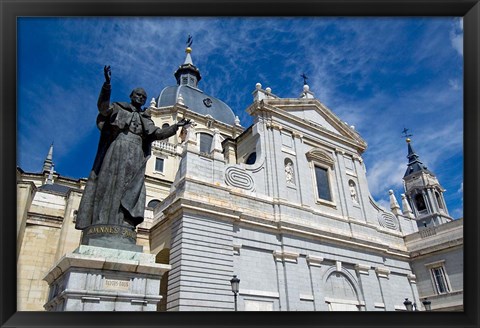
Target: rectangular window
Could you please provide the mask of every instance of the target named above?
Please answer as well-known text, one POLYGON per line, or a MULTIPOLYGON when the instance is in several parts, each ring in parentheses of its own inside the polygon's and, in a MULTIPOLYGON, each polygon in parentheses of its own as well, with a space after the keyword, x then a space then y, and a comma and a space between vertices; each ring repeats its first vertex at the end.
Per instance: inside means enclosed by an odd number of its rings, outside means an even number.
POLYGON ((329 174, 328 169, 322 167, 316 166, 315 165, 316 186, 317 184, 318 197, 323 200, 332 201, 332 200, 328 175, 329 174))
POLYGON ((430 268, 431 272, 437 294, 442 294, 450 292, 450 288, 448 282, 446 274, 445 269, 443 266, 441 266, 430 268))
POLYGON ((200 133, 200 152, 205 153, 210 153, 211 143, 212 145, 213 136, 210 135, 205 133, 200 133))
POLYGON ((155 171, 159 172, 163 172, 164 168, 164 159, 162 158, 158 158, 157 156, 155 164, 155 171))

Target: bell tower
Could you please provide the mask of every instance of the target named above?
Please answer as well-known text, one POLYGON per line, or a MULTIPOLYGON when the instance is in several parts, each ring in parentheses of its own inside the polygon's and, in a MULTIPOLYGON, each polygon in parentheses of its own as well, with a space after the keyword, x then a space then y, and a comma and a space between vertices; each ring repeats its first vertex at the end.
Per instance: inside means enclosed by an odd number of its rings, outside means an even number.
MULTIPOLYGON (((407 169, 403 178, 406 198, 415 216, 419 230, 443 224, 453 220, 449 215, 443 194, 445 190, 440 184, 436 176, 420 161, 419 157, 414 151, 411 140, 407 134, 406 139, 408 150, 408 162, 407 169)), ((406 128, 404 132, 406 135, 406 128)))

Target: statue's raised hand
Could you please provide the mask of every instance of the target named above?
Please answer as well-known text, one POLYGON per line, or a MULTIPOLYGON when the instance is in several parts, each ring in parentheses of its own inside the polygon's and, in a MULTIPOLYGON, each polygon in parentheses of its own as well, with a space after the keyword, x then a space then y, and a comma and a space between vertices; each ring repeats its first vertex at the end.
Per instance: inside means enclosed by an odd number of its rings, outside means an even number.
POLYGON ((189 119, 181 118, 183 119, 176 123, 178 125, 176 126, 181 126, 179 127, 185 126, 191 123, 191 120, 189 119))
POLYGON ((104 71, 105 81, 106 83, 110 83, 111 77, 111 69, 109 65, 108 66, 104 66, 104 71))

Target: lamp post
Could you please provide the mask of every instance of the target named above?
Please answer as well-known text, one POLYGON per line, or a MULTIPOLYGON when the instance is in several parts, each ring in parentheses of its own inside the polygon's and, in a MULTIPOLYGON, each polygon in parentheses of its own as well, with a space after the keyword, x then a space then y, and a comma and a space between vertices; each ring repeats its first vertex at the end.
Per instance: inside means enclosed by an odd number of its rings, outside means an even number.
POLYGON ((409 298, 405 298, 405 301, 403 303, 406 308, 407 311, 413 311, 413 307, 412 302, 407 299, 409 298))
POLYGON ((235 311, 237 311, 237 295, 239 291, 239 285, 240 279, 235 275, 232 276, 234 277, 230 280, 232 291, 234 294, 234 299, 235 311))
POLYGON ((426 311, 431 311, 431 301, 429 301, 426 297, 422 302, 424 306, 426 311))

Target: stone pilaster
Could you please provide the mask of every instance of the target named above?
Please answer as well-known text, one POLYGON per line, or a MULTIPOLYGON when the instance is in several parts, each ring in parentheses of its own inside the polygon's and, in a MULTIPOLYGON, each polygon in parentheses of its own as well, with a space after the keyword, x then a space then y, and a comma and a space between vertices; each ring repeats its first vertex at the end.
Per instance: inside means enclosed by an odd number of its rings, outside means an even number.
POLYGON ((355 268, 357 275, 358 280, 362 290, 364 298, 366 311, 370 311, 375 309, 375 304, 378 303, 383 303, 383 302, 376 279, 375 274, 370 274, 371 266, 366 264, 356 264, 355 268))
POLYGON ((375 270, 379 283, 382 295, 383 295, 383 301, 385 308, 386 311, 395 311, 394 304, 390 304, 390 300, 395 298, 391 293, 391 289, 389 285, 389 279, 390 271, 388 268, 384 267, 376 267, 375 270))
POLYGON ((36 188, 33 182, 18 182, 17 185, 17 248, 17 260, 19 255, 25 232, 26 223, 27 219, 27 215, 36 191, 36 188))

